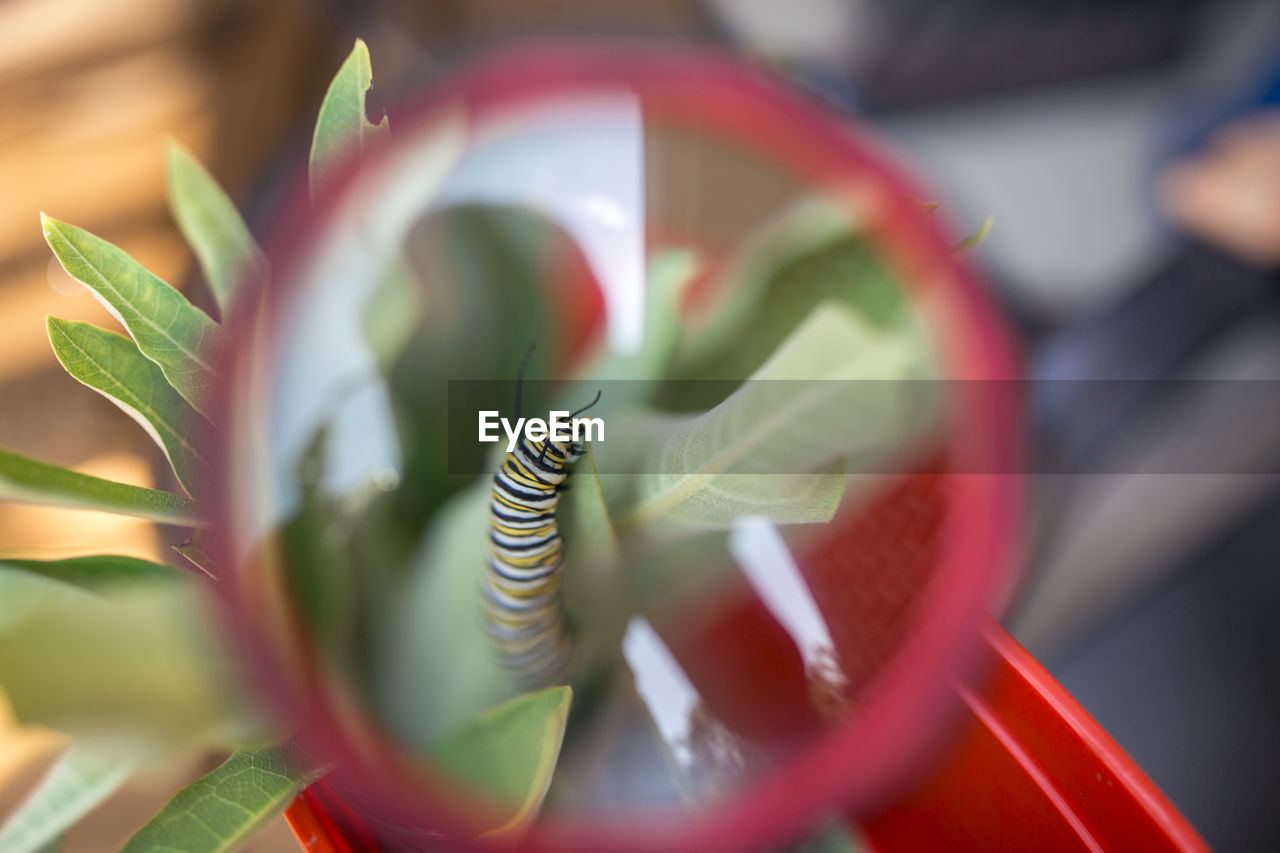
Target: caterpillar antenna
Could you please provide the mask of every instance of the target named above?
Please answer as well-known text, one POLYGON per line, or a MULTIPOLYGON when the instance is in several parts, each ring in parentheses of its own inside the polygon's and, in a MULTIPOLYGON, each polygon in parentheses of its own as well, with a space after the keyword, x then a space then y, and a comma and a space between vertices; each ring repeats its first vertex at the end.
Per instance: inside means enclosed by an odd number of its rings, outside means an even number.
POLYGON ((587 405, 571 413, 569 417, 572 418, 594 407, 599 401, 601 399, 602 391, 598 390, 594 399, 587 405))
POLYGON ((526 370, 531 360, 536 348, 536 342, 530 344, 521 361, 517 374, 514 405, 517 419, 521 418, 523 382, 526 370))

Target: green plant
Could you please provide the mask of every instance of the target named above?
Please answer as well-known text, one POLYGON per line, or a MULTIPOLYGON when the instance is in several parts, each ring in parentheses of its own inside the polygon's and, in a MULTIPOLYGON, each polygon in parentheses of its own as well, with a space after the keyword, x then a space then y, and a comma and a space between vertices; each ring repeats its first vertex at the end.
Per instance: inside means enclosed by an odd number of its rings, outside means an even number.
MULTIPOLYGON (((54 851, 62 833, 139 770, 183 750, 232 747, 228 761, 178 794, 125 846, 128 851, 176 849, 192 852, 231 850, 325 769, 254 715, 252 703, 218 674, 228 668, 200 617, 202 588, 220 574, 201 547, 209 524, 201 503, 213 471, 193 436, 223 427, 211 402, 223 332, 220 323, 117 248, 87 232, 42 215, 43 230, 57 260, 122 322, 128 337, 89 324, 49 318, 48 333, 55 354, 67 372, 123 409, 152 436, 173 469, 180 493, 105 481, 0 450, 0 498, 133 515, 192 531, 175 549, 202 573, 108 554, 62 561, 0 560, 0 678, 21 720, 66 730, 74 741, 0 829, 0 851, 54 851)), ((775 383, 781 397, 748 386, 718 402, 636 400, 620 409, 616 427, 634 439, 613 443, 631 458, 610 460, 610 470, 644 470, 641 478, 597 475, 594 456, 581 460, 566 504, 565 539, 572 543, 568 605, 581 615, 600 604, 599 582, 617 582, 625 541, 693 541, 750 513, 784 524, 827 522, 851 486, 845 462, 856 449, 846 428, 794 431, 797 423, 829 424, 849 400, 816 398, 797 383, 775 383), (740 467, 744 460, 777 453, 769 462, 794 475, 765 481, 740 467)), ((730 375, 803 380, 929 376, 932 357, 920 326, 886 270, 839 212, 817 200, 803 204, 759 235, 724 273, 735 285, 713 289, 722 299, 694 335, 676 306, 698 270, 699 258, 687 249, 663 249, 650 258, 650 322, 639 354, 605 355, 587 373, 600 377, 662 379, 730 375), (737 346, 746 329, 753 346, 737 346)), ((432 521, 406 571, 387 592, 381 655, 371 692, 398 731, 438 765, 511 806, 492 831, 516 832, 534 817, 548 793, 571 710, 569 687, 508 696, 464 602, 474 593, 474 570, 484 559, 485 488, 439 493, 415 517, 432 521)), ((166 163, 172 213, 198 261, 221 318, 241 299, 238 285, 269 275, 266 261, 231 201, 189 153, 171 144, 166 163)), ((317 120, 310 156, 310 187, 319 193, 341 160, 390 132, 388 121, 368 122, 364 97, 373 80, 368 52, 359 41, 330 86, 317 120)), ((473 273, 493 278, 504 251, 516 258, 538 222, 500 221, 465 212, 491 242, 473 248, 473 273)), ((332 578, 292 578, 304 618, 340 641, 344 596, 331 586, 332 578)), ((315 506, 287 534, 322 561, 328 508, 315 506)), ((867 435, 909 431, 899 401, 867 416, 867 435)), ((654 571, 629 582, 638 601, 653 590, 691 581, 654 571)), ((836 824, 804 848, 839 850, 852 846, 848 830, 836 824)), ((517 302, 510 307, 512 324, 525 323, 538 306, 517 302)), ((405 337, 391 334, 385 357, 392 371, 405 337)), ((434 358, 457 358, 446 344, 427 342, 434 358)), ((395 303, 398 269, 384 292, 395 303)))
MULTIPOLYGON (((271 735, 252 714, 252 707, 218 676, 217 644, 202 629, 198 588, 217 574, 198 544, 207 524, 201 501, 211 473, 207 458, 191 437, 218 420, 209 398, 218 379, 214 360, 224 335, 217 321, 114 246, 81 229, 41 214, 46 239, 63 268, 92 292, 129 332, 127 337, 84 323, 48 318, 52 350, 68 373, 124 410, 156 441, 173 470, 182 493, 152 490, 103 480, 0 450, 0 498, 132 515, 191 529, 195 534, 174 548, 204 573, 194 574, 144 560, 106 555, 58 561, 0 560, 0 678, 21 721, 53 725, 75 739, 0 829, 0 848, 9 853, 54 850, 62 833, 143 767, 182 751, 239 743, 226 763, 185 789, 129 841, 124 850, 179 849, 194 852, 232 849, 321 771, 289 744, 261 745, 271 735)), ((513 823, 535 811, 549 779, 568 707, 568 688, 559 688, 497 709, 436 745, 441 760, 509 789, 530 791, 513 823), (493 736, 552 756, 521 765, 521 753, 484 749, 493 736)), ((239 297, 237 286, 267 273, 264 257, 229 198, 187 151, 171 143, 166 159, 172 213, 195 255, 222 316, 239 297)), ((327 91, 315 129, 310 162, 312 190, 321 188, 336 165, 388 129, 388 121, 373 126, 366 118, 365 95, 372 81, 368 50, 359 40, 327 91)))

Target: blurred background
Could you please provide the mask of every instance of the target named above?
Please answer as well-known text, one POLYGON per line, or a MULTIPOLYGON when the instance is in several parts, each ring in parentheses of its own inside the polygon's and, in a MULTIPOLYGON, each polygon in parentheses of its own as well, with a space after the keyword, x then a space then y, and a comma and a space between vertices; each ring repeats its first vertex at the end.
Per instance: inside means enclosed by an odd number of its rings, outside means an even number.
MULTIPOLYGON (((1021 345, 1035 470, 1061 472, 1033 477, 1024 584, 1005 623, 1137 761, 1217 850, 1273 849, 1280 840, 1280 678, 1280 482, 1280 354, 1280 4, 1245 0, 828 0, 591 3, 586 0, 381 0, 372 3, 228 0, 7 0, 0 13, 0 446, 139 485, 166 485, 160 456, 132 422, 58 368, 45 339, 44 315, 112 323, 94 299, 60 270, 41 238, 39 210, 99 233, 181 288, 193 264, 164 206, 163 138, 176 137, 205 162, 257 225, 304 155, 323 88, 358 34, 374 56, 374 111, 436 78, 469 53, 529 34, 594 33, 717 44, 752 58, 874 129, 931 192, 957 234, 970 233, 990 214, 996 226, 974 258, 1021 345), (1221 472, 1172 473, 1187 441, 1222 449, 1221 472), (1262 410, 1221 390, 1246 379, 1262 410), (1095 380, 1113 381, 1120 395, 1091 393, 1095 380)), ((0 505, 0 552, 59 558, 103 549, 164 560, 168 544, 149 524, 87 513, 0 505)), ((153 789, 137 786, 72 833, 68 849, 101 850, 152 814, 174 783, 158 779, 153 789)), ((0 726, 0 811, 6 808, 57 745, 52 737, 20 735, 0 726)), ((257 849, 288 849, 289 840, 277 826, 257 849)))

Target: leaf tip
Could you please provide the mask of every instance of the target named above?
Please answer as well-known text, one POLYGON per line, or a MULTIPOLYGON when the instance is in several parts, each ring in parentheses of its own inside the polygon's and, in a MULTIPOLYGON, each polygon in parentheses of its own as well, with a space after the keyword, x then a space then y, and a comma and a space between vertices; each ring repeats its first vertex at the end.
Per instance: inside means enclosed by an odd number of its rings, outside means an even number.
POLYGON ((54 239, 68 240, 77 229, 65 222, 52 217, 41 210, 40 217, 42 231, 47 243, 61 262, 62 258, 58 250, 54 245, 54 239))
POLYGON ((65 321, 59 319, 51 315, 46 315, 45 321, 46 335, 55 356, 60 364, 62 361, 58 339, 67 337, 65 331, 62 325, 65 321))
POLYGON ((62 361, 62 347, 55 337, 64 342, 71 341, 78 327, 91 326, 87 323, 48 315, 46 319, 46 332, 60 362, 62 361))
POLYGON ((166 169, 170 174, 174 171, 175 167, 179 165, 187 154, 186 148, 174 138, 168 135, 164 142, 166 169))
POLYGON ((975 248, 979 245, 986 239, 994 224, 994 217, 989 215, 985 219, 979 229, 975 232, 962 240, 955 246, 955 250, 960 252, 969 251, 975 248))
POLYGON ((174 137, 168 135, 165 139, 165 150, 166 166, 170 172, 179 167, 199 166, 199 160, 189 147, 174 137))

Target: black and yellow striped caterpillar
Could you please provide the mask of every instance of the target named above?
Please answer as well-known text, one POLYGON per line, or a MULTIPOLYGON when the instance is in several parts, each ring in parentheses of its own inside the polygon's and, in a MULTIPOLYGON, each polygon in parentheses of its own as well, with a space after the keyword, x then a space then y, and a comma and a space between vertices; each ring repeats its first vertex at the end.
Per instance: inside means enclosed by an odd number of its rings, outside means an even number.
POLYGON ((572 647, 559 599, 563 550, 556 517, 559 491, 567 476, 566 467, 582 455, 581 446, 547 441, 532 443, 522 436, 514 450, 508 454, 494 477, 490 508, 490 544, 484 588, 486 627, 495 644, 501 662, 535 684, 551 684, 567 675, 572 647))
MULTIPOLYGON (((556 510, 568 473, 567 468, 585 452, 579 444, 548 439, 532 442, 522 435, 513 450, 507 454, 494 476, 490 506, 490 544, 484 583, 485 626, 502 664, 520 673, 524 680, 536 686, 561 682, 567 677, 572 657, 572 644, 560 601, 561 568, 564 560, 564 547, 559 533, 556 510)), ((585 411, 599 400, 599 393, 593 402, 572 415, 585 411)), ((517 415, 520 408, 517 389, 517 415)))

